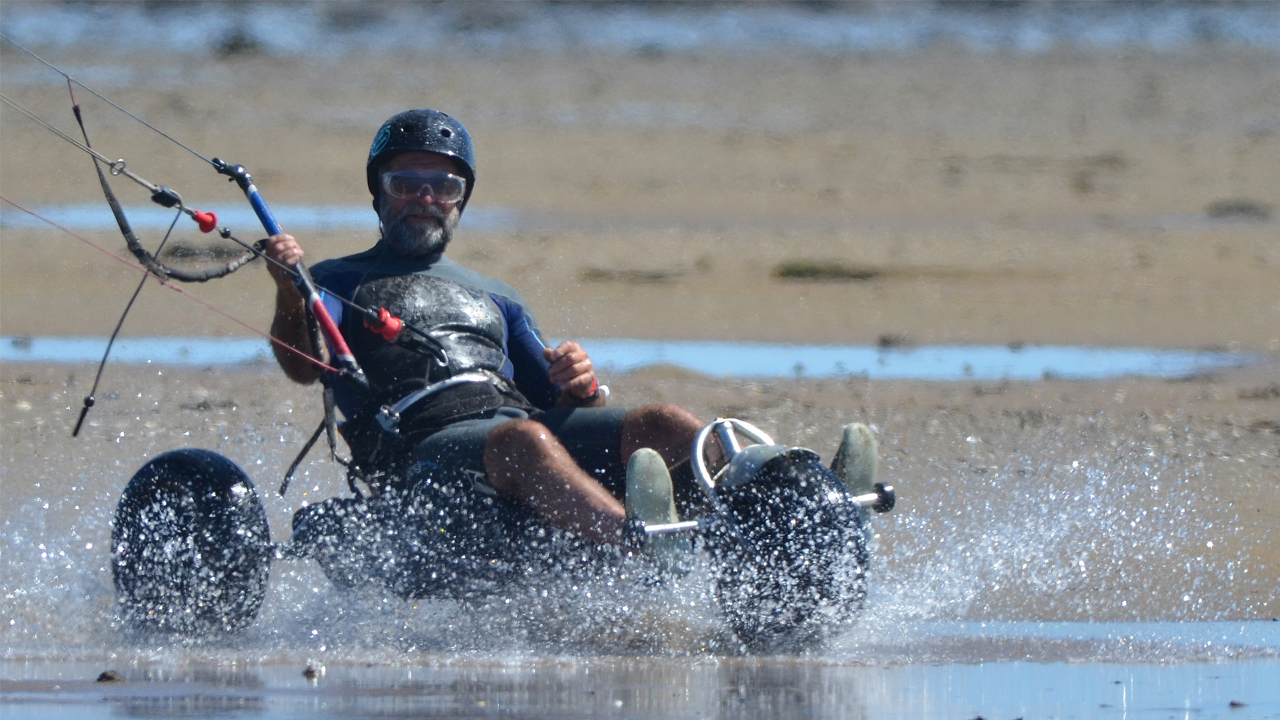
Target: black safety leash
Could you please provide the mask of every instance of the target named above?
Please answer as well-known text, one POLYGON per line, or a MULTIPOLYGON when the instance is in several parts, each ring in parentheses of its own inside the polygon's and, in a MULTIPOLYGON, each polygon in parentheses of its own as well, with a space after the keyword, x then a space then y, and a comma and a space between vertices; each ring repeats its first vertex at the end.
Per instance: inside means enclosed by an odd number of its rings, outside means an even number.
POLYGON ((328 417, 326 413, 326 418, 320 423, 289 467, 286 472, 278 491, 278 493, 282 498, 287 491, 289 485, 295 472, 328 425, 328 417))
MULTIPOLYGON (((166 265, 144 247, 130 226, 121 206, 103 172, 101 165, 105 164, 112 175, 123 175, 148 190, 153 201, 166 208, 177 208, 180 213, 190 216, 200 227, 203 232, 211 232, 216 228, 217 216, 186 207, 178 193, 170 188, 152 183, 128 169, 125 159, 110 160, 85 143, 81 143, 37 116, 0 92, 0 100, 91 156, 108 203, 131 252, 148 270, 165 279, 174 279, 183 282, 204 282, 228 275, 256 257, 258 253, 250 251, 221 267, 197 271, 190 271, 166 265)), ((83 134, 85 130, 80 109, 72 96, 74 113, 83 134)), ((229 230, 224 228, 219 234, 231 240, 229 230)))
MULTIPOLYGON (((95 404, 95 395, 104 371, 111 350, 128 314, 146 282, 148 275, 143 275, 120 316, 109 338, 104 352, 97 369, 93 383, 89 393, 84 399, 82 408, 72 433, 73 437, 77 437, 89 411, 95 404)), ((176 214, 158 248, 157 252, 161 251, 169 238, 181 214, 176 214)))
POLYGON ((163 288, 181 295, 231 322, 261 337, 285 351, 298 355, 322 370, 336 372, 336 368, 331 367, 322 360, 297 349, 264 331, 227 312, 218 306, 184 290, 179 284, 169 282, 140 265, 123 256, 117 254, 41 214, 18 203, 0 193, 0 201, 27 214, 43 223, 68 235, 85 244, 107 257, 118 262, 132 270, 154 277, 163 288))
MULTIPOLYGON (((244 167, 213 158, 209 158, 121 106, 0 32, 0 38, 65 78, 70 88, 74 83, 144 126, 190 153, 239 185, 268 233, 274 235, 281 231, 244 167)), ((447 353, 440 342, 424 330, 392 316, 384 308, 372 309, 361 306, 348 299, 325 289, 326 294, 359 313, 365 324, 389 342, 394 342, 413 351, 430 355, 441 365, 448 365, 447 353)), ((124 160, 111 161, 85 146, 0 93, 2 100, 49 130, 107 165, 113 175, 123 174, 151 191, 153 201, 165 207, 179 207, 199 223, 203 232, 209 232, 216 227, 216 217, 211 213, 199 213, 182 207, 180 196, 169 188, 149 183, 128 170, 124 160)), ((221 268, 199 274, 168 267, 152 257, 147 261, 145 251, 138 259, 152 269, 152 264, 165 271, 162 275, 186 282, 202 282, 220 276, 221 268)), ((288 267, 268 257, 262 257, 288 272, 306 296, 318 290, 305 266, 288 267)), ((227 264, 238 267, 262 252, 231 236, 227 228, 221 228, 219 235, 240 245, 251 252, 227 264)), ((118 220, 124 215, 117 202, 112 208, 118 220)), ((79 121, 79 108, 73 108, 79 121)), ((131 244, 130 250, 139 255, 131 244)))
MULTIPOLYGON (((281 229, 255 187, 247 170, 242 166, 207 157, 126 109, 18 43, 4 33, 0 33, 0 38, 60 75, 66 80, 70 89, 72 85, 79 86, 144 126, 190 153, 239 185, 268 233, 272 235, 279 233, 281 229)), ((390 342, 394 342, 414 351, 432 355, 439 364, 448 364, 447 354, 440 342, 427 332, 411 324, 402 323, 383 308, 373 309, 361 306, 348 299, 325 289, 326 294, 359 313, 366 325, 390 342)), ((136 182, 151 192, 153 201, 165 207, 178 207, 199 223, 203 233, 216 229, 216 217, 211 213, 200 213, 183 206, 181 197, 170 188, 150 183, 129 170, 124 159, 112 161, 76 140, 4 95, 0 93, 1 100, 58 136, 107 165, 112 175, 123 175, 136 182)), ((166 266, 144 250, 139 254, 140 243, 129 247, 144 265, 158 274, 185 282, 203 282, 227 274, 262 253, 230 234, 228 228, 221 228, 218 235, 242 246, 250 252, 227 265, 236 267, 224 272, 222 268, 196 273, 166 266)), ((311 291, 320 292, 303 264, 289 267, 263 255, 266 260, 289 273, 306 296, 311 291)), ((118 202, 111 207, 118 220, 124 216, 118 202)), ((80 114, 72 93, 73 108, 80 122, 80 114)))

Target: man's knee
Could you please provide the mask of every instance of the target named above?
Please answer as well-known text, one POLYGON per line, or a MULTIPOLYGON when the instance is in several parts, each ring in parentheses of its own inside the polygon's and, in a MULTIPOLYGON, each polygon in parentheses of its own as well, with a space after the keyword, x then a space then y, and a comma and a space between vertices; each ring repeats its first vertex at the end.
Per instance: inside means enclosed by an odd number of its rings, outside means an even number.
POLYGON ((516 419, 502 424, 493 429, 486 438, 485 447, 486 465, 491 459, 513 463, 517 463, 530 456, 547 452, 558 442, 548 428, 535 420, 527 419, 516 419))
POLYGON ((692 441, 703 423, 688 410, 673 404, 662 404, 638 407, 627 415, 623 425, 622 451, 624 463, 634 451, 642 447, 648 447, 658 451, 670 466, 689 456, 692 441))
POLYGON ((682 407, 672 404, 653 404, 639 407, 629 412, 624 421, 624 427, 630 430, 645 432, 696 432, 703 424, 694 414, 682 407))
POLYGON ((519 495, 519 486, 524 477, 535 468, 545 464, 558 443, 552 433, 542 424, 529 419, 515 419, 499 425, 489 432, 484 445, 483 461, 488 482, 502 495, 508 496, 519 495))

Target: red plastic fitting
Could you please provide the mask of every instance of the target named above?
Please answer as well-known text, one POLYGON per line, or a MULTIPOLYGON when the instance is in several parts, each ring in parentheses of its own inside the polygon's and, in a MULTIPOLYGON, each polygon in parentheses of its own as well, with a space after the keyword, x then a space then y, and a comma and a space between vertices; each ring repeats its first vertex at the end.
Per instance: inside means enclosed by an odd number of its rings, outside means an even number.
POLYGON ((217 218, 215 214, 211 212, 206 212, 194 211, 193 218, 198 224, 200 230, 204 233, 208 233, 216 229, 217 222, 217 218))
POLYGON ((392 316, 388 310, 384 308, 379 308, 378 313, 378 320, 375 322, 365 319, 365 325, 376 333, 386 341, 391 342, 395 340, 403 329, 403 321, 395 316, 392 316))

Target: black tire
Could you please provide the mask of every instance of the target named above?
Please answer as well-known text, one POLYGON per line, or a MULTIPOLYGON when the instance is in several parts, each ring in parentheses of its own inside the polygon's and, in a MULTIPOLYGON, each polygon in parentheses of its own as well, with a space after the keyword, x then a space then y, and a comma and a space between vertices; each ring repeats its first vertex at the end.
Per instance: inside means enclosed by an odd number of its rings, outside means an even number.
POLYGON ((267 517, 250 478, 229 459, 207 450, 183 449, 162 454, 143 466, 126 485, 117 507, 112 534, 114 582, 123 620, 134 629, 191 635, 233 631, 251 624, 265 597, 271 552, 267 517))
POLYGON ((866 593, 865 572, 867 557, 861 514, 844 485, 807 450, 795 449, 766 463, 754 479, 721 494, 730 514, 710 539, 710 547, 721 568, 716 582, 715 595, 729 624, 746 649, 752 652, 800 652, 821 645, 831 632, 852 620, 861 610, 866 593))

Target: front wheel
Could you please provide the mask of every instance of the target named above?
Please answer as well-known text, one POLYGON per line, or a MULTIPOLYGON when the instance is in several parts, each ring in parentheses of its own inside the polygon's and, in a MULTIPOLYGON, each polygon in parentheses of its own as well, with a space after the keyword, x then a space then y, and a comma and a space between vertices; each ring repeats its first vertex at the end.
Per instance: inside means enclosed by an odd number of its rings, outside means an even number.
POLYGON ((859 503, 837 476, 810 450, 775 445, 767 435, 746 423, 733 419, 717 421, 700 433, 694 447, 694 475, 715 510, 716 521, 706 539, 719 568, 714 594, 736 636, 751 652, 798 652, 821 645, 830 634, 858 616, 866 595, 865 570, 868 558, 859 503), (702 456, 711 432, 716 432, 729 462, 713 478, 702 456), (736 438, 739 431, 756 443, 742 448, 736 438))

